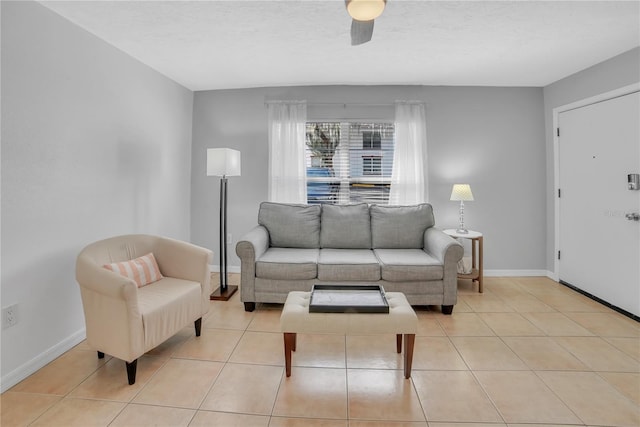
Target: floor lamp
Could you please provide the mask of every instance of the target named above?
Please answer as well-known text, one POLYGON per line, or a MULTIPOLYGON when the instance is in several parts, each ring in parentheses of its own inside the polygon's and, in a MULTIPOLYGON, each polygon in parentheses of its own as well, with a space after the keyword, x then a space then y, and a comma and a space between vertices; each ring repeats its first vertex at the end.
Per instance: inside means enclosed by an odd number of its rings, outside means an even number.
POLYGON ((238 286, 228 285, 227 268, 227 176, 241 176, 241 154, 239 151, 227 148, 216 148, 214 149, 207 149, 207 176, 220 176, 220 222, 219 226, 220 250, 220 286, 210 296, 211 300, 227 301, 237 291, 238 286))

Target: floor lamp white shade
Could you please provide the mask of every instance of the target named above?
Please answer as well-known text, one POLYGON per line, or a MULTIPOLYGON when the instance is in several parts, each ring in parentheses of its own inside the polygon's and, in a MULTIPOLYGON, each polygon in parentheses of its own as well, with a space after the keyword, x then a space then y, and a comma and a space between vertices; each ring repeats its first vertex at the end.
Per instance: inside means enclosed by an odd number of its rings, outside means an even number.
POLYGON ((459 226, 457 230, 458 233, 465 234, 469 232, 464 225, 464 201, 473 201, 474 199, 471 189, 469 184, 454 184, 452 190, 450 198, 451 201, 460 201, 459 220, 459 226))
POLYGON ((214 300, 218 300, 227 301, 233 294, 237 290, 237 286, 229 286, 227 278, 227 176, 240 176, 241 172, 241 154, 239 151, 227 148, 215 148, 213 149, 207 149, 207 176, 220 176, 220 259, 220 285, 219 289, 213 292, 210 298, 214 300))
POLYGON ((207 149, 207 176, 241 176, 241 153, 237 150, 226 148, 215 148, 211 149, 207 149))

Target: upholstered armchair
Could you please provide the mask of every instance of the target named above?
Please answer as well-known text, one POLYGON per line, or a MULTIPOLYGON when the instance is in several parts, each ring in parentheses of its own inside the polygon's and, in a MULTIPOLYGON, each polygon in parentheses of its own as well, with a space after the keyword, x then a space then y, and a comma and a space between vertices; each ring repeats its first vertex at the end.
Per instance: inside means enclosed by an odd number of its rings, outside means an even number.
POLYGON ((211 251, 186 242, 150 235, 124 235, 99 241, 86 246, 77 257, 76 278, 80 288, 86 326, 87 344, 98 352, 98 357, 103 358, 105 353, 125 361, 129 384, 135 384, 137 359, 193 322, 196 336, 200 336, 201 322, 209 307, 210 285, 210 272, 209 268, 213 255, 211 251))

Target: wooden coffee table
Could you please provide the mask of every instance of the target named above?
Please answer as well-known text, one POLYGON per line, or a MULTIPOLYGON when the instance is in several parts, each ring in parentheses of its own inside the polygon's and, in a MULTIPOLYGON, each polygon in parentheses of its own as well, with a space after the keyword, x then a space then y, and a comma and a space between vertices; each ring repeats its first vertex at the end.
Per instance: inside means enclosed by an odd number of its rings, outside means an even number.
POLYGON ((415 336, 417 329, 417 316, 403 293, 389 292, 385 293, 389 306, 389 313, 323 313, 309 312, 310 292, 290 292, 284 305, 280 320, 280 324, 284 339, 285 366, 287 378, 291 375, 291 363, 292 351, 296 351, 296 341, 297 333, 318 334, 369 335, 396 334, 396 353, 401 353, 404 334, 404 378, 410 378, 411 373, 415 336))

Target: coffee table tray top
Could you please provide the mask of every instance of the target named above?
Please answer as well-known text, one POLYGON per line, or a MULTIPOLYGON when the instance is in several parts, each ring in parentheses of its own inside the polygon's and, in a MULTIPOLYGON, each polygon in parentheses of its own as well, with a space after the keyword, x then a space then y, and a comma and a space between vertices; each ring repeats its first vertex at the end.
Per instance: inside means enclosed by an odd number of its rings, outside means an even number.
POLYGON ((324 313, 389 313, 389 305, 385 295, 384 288, 380 285, 323 285, 315 284, 312 289, 309 306, 309 312, 324 313))

